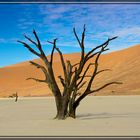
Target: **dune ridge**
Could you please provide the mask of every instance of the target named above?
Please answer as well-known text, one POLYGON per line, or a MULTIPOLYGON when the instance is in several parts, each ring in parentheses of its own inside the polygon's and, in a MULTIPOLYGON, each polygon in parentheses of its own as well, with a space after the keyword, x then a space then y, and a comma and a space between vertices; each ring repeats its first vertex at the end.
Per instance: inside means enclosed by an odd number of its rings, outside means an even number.
MULTIPOLYGON (((140 95, 140 45, 136 45, 125 49, 121 50, 102 55, 100 59, 99 68, 102 69, 111 69, 111 71, 100 74, 95 80, 95 83, 93 84, 93 88, 96 88, 101 85, 107 82, 114 81, 120 81, 124 83, 121 85, 113 85, 93 95, 140 95)), ((27 61, 25 62, 24 62, 1 68, 0 69, 0 97, 8 97, 13 94, 13 93, 18 92, 19 96, 50 96, 51 92, 45 83, 40 83, 30 80, 25 80, 29 77, 42 78, 43 80, 44 76, 43 73, 39 70, 33 66, 27 61)), ((60 89, 62 88, 60 83, 57 79, 58 75, 62 75, 63 73, 61 66, 59 55, 56 53, 54 56, 54 64, 53 62, 54 71, 57 81, 60 87, 60 89)), ((79 53, 74 53, 72 54, 64 54, 65 61, 66 60, 70 60, 73 64, 79 61, 80 55, 79 53)), ((32 61, 34 61, 42 64, 42 61, 40 59, 36 59, 32 61)), ((90 67, 89 74, 92 70, 90 67)))

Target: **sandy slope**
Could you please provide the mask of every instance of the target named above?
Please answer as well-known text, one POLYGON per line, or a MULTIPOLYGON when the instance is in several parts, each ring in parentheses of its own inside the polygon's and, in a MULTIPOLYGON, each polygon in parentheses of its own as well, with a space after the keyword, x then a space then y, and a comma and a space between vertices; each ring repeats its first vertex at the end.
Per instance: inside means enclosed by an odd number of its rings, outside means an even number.
POLYGON ((140 105, 139 100, 140 102, 140 96, 89 96, 82 102, 77 111, 77 119, 57 120, 52 119, 55 115, 56 111, 55 108, 54 99, 51 97, 33 97, 27 98, 29 97, 20 98, 16 104, 13 99, 0 99, 0 136, 139 136, 140 134, 140 105))
MULTIPOLYGON (((115 95, 136 94, 140 94, 140 45, 137 45, 124 50, 119 51, 103 55, 102 56, 100 60, 100 69, 104 69, 109 68, 113 71, 107 72, 105 72, 105 73, 98 76, 95 81, 95 85, 93 85, 93 89, 107 82, 114 81, 121 81, 125 84, 110 87, 105 89, 101 92, 97 93, 97 95, 111 95, 109 94, 115 95)), ((43 73, 39 70, 29 64, 29 62, 26 62, 18 64, 2 68, 0 68, 0 97, 6 97, 12 94, 17 91, 20 97, 21 96, 39 96, 50 95, 51 93, 47 86, 43 83, 37 83, 33 81, 27 81, 26 78, 30 77, 43 78, 43 73)), ((54 59, 54 67, 56 78, 63 73, 61 67, 60 60, 58 54, 55 54, 54 59)), ((72 64, 77 62, 79 58, 79 54, 78 53, 74 53, 72 54, 65 54, 64 56, 66 60, 71 60, 72 64)), ((38 58, 37 60, 33 60, 40 63, 42 63, 41 62, 38 58)), ((59 80, 58 82, 61 89, 60 83, 59 80)), ((90 69, 89 73, 93 70, 91 69, 90 69)))

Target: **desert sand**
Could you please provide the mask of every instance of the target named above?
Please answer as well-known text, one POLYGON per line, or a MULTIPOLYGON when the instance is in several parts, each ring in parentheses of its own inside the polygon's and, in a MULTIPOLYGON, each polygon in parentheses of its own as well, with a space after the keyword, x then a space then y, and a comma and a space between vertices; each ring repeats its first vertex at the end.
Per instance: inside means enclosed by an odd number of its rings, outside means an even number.
MULTIPOLYGON (((140 95, 140 45, 136 45, 123 50, 117 51, 102 55, 99 64, 99 70, 102 69, 111 69, 111 71, 105 72, 99 75, 94 82, 93 88, 95 88, 108 82, 115 81, 120 81, 124 83, 121 85, 113 85, 107 88, 96 94, 97 95, 140 95)), ((44 76, 42 72, 38 69, 33 66, 27 61, 22 63, 17 64, 1 68, 0 69, 0 97, 8 97, 17 91, 19 96, 46 96, 51 95, 51 92, 46 84, 42 83, 40 83, 30 80, 25 80, 30 77, 39 78, 44 79, 44 76)), ((61 90, 62 88, 60 82, 57 77, 63 74, 63 72, 61 66, 59 55, 56 53, 54 56, 54 64, 53 62, 54 72, 59 86, 61 90)), ((74 64, 78 62, 80 56, 79 53, 74 53, 72 54, 65 54, 64 56, 65 60, 69 60, 74 64)), ((36 59, 35 62, 42 63, 39 59, 36 59)), ((90 74, 92 70, 92 67, 89 71, 90 74)))
POLYGON ((56 113, 55 106, 53 97, 20 97, 18 102, 14 102, 14 99, 8 98, 0 98, 0 136, 136 136, 140 135, 140 96, 134 95, 136 96, 90 96, 85 99, 80 105, 77 111, 77 119, 68 118, 67 120, 52 120, 56 113))

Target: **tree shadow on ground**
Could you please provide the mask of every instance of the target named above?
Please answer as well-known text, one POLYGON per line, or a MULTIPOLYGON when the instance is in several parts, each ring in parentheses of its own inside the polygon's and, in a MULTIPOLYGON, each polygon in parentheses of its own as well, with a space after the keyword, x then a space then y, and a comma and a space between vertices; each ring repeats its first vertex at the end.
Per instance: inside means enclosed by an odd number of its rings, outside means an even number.
POLYGON ((127 113, 118 114, 116 113, 117 114, 113 113, 109 113, 103 112, 105 113, 91 114, 93 113, 81 114, 77 115, 77 118, 81 120, 97 119, 111 118, 122 118, 125 117, 123 118, 128 117, 133 115, 135 114, 127 113))

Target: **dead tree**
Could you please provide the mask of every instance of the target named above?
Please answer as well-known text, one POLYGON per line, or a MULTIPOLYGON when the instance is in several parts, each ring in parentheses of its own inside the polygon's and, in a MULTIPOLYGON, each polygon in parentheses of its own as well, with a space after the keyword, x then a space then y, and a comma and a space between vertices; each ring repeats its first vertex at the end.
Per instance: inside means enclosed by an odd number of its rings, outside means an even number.
POLYGON ((18 100, 18 96, 17 92, 9 96, 9 98, 14 98, 15 96, 15 102, 19 101, 18 100))
POLYGON ((18 95, 16 91, 15 96, 15 102, 19 101, 18 100, 18 95))
POLYGON ((85 38, 85 33, 86 29, 84 24, 83 32, 82 33, 81 40, 79 37, 76 32, 75 28, 73 28, 73 31, 77 41, 81 49, 81 55, 79 63, 75 64, 71 64, 71 62, 69 61, 65 61, 62 53, 58 47, 56 45, 57 38, 52 41, 47 42, 53 45, 51 53, 50 60, 48 59, 43 50, 42 47, 41 43, 37 34, 35 30, 34 29, 33 33, 36 39, 36 41, 32 40, 32 39, 25 35, 24 37, 33 44, 35 45, 38 50, 38 52, 34 49, 28 44, 22 41, 17 41, 20 43, 32 53, 39 57, 44 63, 44 65, 41 65, 35 62, 31 61, 30 62, 30 63, 43 72, 45 77, 44 79, 28 78, 28 80, 30 79, 34 80, 38 82, 44 82, 48 85, 52 92, 55 98, 56 106, 57 110, 57 114, 55 118, 60 119, 64 119, 69 116, 75 118, 76 116, 76 110, 81 101, 88 95, 99 91, 110 85, 115 84, 121 84, 121 82, 112 81, 112 82, 107 83, 96 89, 92 89, 92 87, 95 77, 99 74, 105 71, 107 71, 110 69, 98 70, 99 63, 99 59, 102 53, 110 49, 107 48, 109 42, 117 38, 118 37, 109 38, 107 41, 100 45, 92 49, 88 52, 86 54, 85 49, 85 42, 84 44, 85 38), (57 51, 60 57, 61 62, 64 74, 64 76, 58 76, 59 79, 63 87, 63 91, 60 91, 60 89, 54 75, 53 65, 53 61, 54 51, 57 51), (91 66, 92 66, 93 71, 92 71, 91 75, 87 75, 88 71, 91 66), (94 63, 89 63, 88 65, 88 61, 93 58, 94 58, 94 63), (88 80, 84 81, 87 76, 88 80), (80 92, 81 87, 82 88, 82 92, 80 92))

